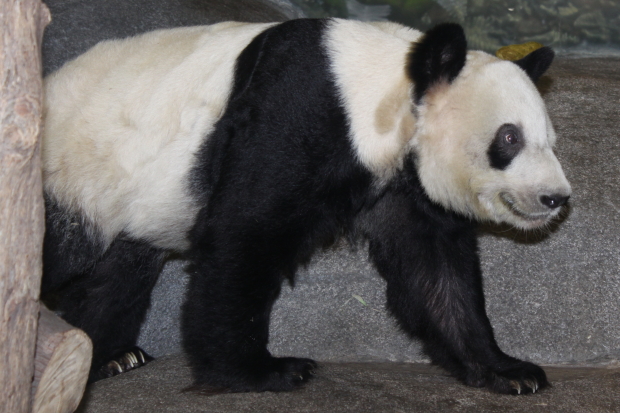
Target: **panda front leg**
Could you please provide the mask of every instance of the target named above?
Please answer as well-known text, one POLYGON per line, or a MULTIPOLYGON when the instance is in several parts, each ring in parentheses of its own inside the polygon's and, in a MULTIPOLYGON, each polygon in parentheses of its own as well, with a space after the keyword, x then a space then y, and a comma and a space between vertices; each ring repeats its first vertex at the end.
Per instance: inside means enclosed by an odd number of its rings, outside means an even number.
POLYGON ((189 269, 190 279, 183 311, 182 323, 183 345, 193 371, 194 389, 207 392, 289 391, 308 381, 317 365, 313 360, 289 357, 273 357, 268 350, 269 320, 272 306, 280 291, 282 276, 278 258, 270 253, 274 243, 267 241, 261 241, 238 230, 227 228, 217 235, 221 222, 206 232, 206 236, 192 255, 189 269))
POLYGON ((545 373, 539 366, 509 356, 502 352, 495 341, 492 328, 486 314, 474 223, 429 204, 420 209, 420 201, 408 195, 388 195, 376 207, 370 217, 369 246, 370 257, 387 283, 387 298, 388 308, 408 335, 421 339, 425 351, 434 363, 444 368, 465 384, 477 387, 486 387, 495 392, 513 394, 532 393, 548 385, 545 373))

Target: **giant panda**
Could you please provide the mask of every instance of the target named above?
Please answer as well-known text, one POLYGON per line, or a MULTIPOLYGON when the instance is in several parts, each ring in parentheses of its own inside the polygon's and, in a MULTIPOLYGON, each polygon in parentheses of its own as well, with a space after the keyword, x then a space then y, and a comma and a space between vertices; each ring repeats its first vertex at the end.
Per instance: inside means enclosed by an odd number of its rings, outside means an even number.
POLYGON ((387 307, 407 335, 420 340, 432 361, 466 384, 502 393, 533 393, 549 384, 542 368, 506 355, 497 345, 486 314, 476 236, 477 222, 502 222, 523 230, 545 227, 559 215, 572 190, 552 149, 557 138, 535 83, 553 61, 553 51, 544 47, 516 62, 502 61, 481 51, 468 51, 462 27, 444 23, 424 33, 393 23, 368 23, 335 19, 299 19, 275 24, 228 23, 157 31, 127 39, 102 42, 46 78, 42 153, 47 217, 42 295, 64 319, 87 332, 95 344, 90 380, 104 378, 149 360, 134 344, 159 270, 170 253, 187 257, 190 280, 182 313, 183 344, 197 388, 207 391, 285 391, 295 389, 313 376, 316 363, 311 359, 272 356, 267 349, 270 311, 284 279, 292 280, 298 266, 308 262, 314 251, 343 237, 367 243, 370 260, 387 283, 387 307))

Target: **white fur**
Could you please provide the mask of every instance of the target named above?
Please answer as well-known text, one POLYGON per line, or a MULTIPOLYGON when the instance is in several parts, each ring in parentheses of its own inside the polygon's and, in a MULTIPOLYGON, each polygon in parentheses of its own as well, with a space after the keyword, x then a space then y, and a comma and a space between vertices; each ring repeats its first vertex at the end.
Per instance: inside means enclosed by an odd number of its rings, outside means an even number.
POLYGON ((198 208, 189 192, 187 177, 193 156, 224 110, 232 83, 235 59, 251 40, 271 24, 222 23, 217 25, 157 31, 126 40, 103 42, 47 78, 45 82, 46 106, 43 146, 43 170, 46 190, 62 204, 80 213, 97 228, 106 244, 123 231, 134 237, 147 240, 162 248, 179 250, 187 247, 186 233, 194 221, 198 208))
POLYGON ((405 74, 406 60, 411 44, 422 36, 421 32, 393 23, 384 22, 371 24, 354 21, 334 19, 331 23, 325 42, 331 62, 331 69, 334 74, 342 102, 350 121, 351 135, 352 142, 360 162, 382 180, 389 179, 401 164, 404 152, 415 131, 415 119, 412 112, 411 93, 411 83, 405 74))

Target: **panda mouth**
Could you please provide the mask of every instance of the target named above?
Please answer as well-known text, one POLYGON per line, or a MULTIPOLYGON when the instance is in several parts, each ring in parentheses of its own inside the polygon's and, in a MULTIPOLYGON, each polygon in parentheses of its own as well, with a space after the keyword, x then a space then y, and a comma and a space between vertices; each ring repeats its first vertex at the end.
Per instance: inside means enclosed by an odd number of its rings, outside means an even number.
POLYGON ((517 202, 510 194, 506 192, 499 193, 499 195, 502 202, 513 214, 522 219, 533 222, 543 222, 547 220, 551 214, 548 211, 532 213, 528 213, 519 208, 517 202))

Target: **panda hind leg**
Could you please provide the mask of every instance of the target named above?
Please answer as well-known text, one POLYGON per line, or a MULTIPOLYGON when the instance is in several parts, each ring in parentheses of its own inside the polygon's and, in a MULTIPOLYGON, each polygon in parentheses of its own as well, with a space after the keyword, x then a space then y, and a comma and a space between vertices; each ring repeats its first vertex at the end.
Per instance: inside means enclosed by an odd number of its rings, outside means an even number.
POLYGON ((88 382, 92 382, 140 367, 154 359, 136 346, 140 327, 145 317, 150 301, 150 296, 166 256, 165 252, 142 242, 124 239, 116 239, 96 263, 83 274, 67 283, 55 296, 55 310, 68 322, 86 332, 93 342, 93 357, 88 382))

